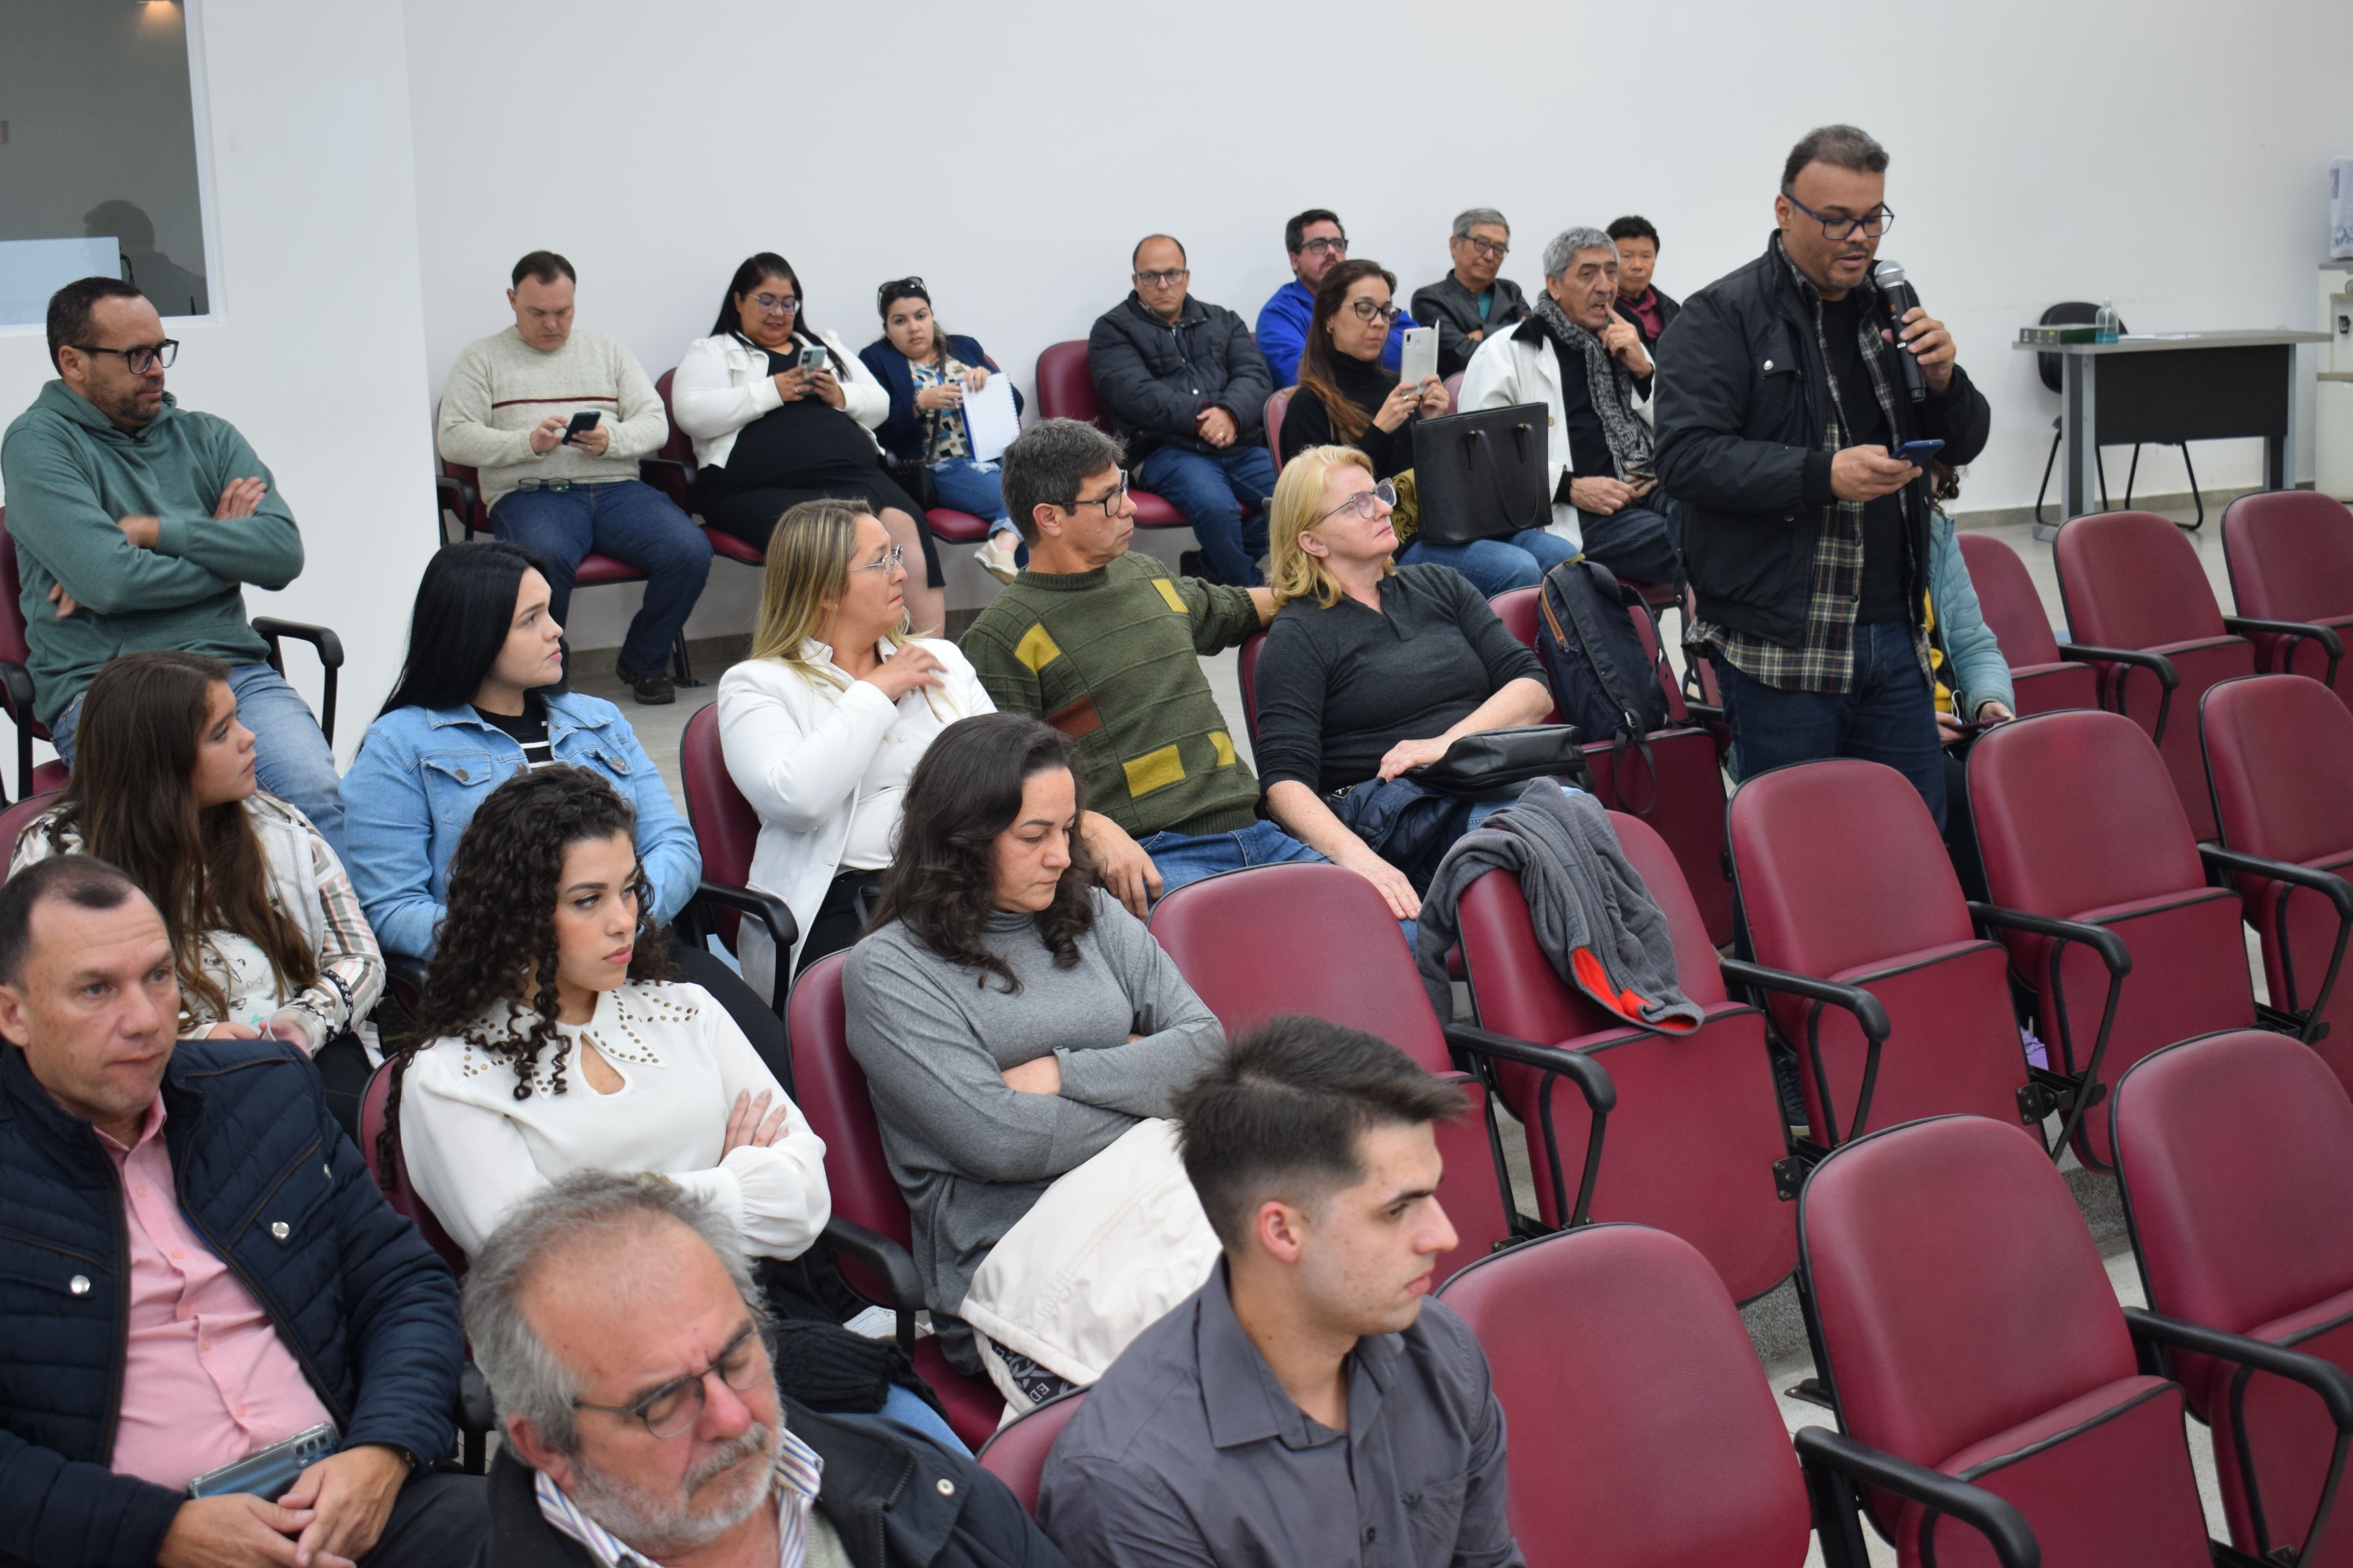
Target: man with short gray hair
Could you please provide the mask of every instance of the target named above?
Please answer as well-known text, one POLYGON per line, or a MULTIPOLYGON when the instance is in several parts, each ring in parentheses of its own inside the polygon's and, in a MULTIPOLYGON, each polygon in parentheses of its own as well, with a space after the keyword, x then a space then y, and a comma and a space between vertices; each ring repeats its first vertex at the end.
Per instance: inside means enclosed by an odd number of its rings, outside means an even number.
POLYGON ((1599 228, 1578 226, 1554 237, 1543 252, 1546 289, 1518 328, 1482 342, 1465 373, 1457 401, 1464 410, 1541 403, 1547 413, 1549 481, 1554 501, 1552 531, 1576 542, 1586 555, 1633 583, 1682 585, 1683 571, 1670 518, 1657 491, 1651 429, 1638 410, 1651 390, 1652 364, 1634 327, 1613 311, 1619 260, 1615 243, 1599 228))
POLYGON ((1064 1559, 998 1480, 909 1427, 818 1415, 778 1393, 770 1357, 768 1320, 734 1229, 703 1202, 659 1174, 583 1172, 563 1178, 515 1210, 473 1259, 465 1289, 464 1322, 498 1405, 505 1440, 491 1469, 491 1561, 505 1568, 675 1568, 691 1563, 774 1563, 786 1568, 1062 1568, 1064 1559))
POLYGON ((1449 375, 1463 371, 1491 328, 1509 327, 1525 319, 1529 310, 1520 286, 1497 275, 1509 248, 1510 228, 1503 214, 1491 207, 1472 207, 1455 216, 1449 245, 1453 268, 1444 279, 1417 289, 1410 300, 1413 320, 1437 328, 1440 334, 1439 374, 1449 375))

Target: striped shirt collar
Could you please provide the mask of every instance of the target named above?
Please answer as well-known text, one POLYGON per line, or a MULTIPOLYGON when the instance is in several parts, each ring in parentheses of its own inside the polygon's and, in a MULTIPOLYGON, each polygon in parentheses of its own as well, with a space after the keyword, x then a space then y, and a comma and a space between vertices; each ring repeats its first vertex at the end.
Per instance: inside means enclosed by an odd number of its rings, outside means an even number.
MULTIPOLYGON (((779 1568, 802 1568, 807 1552, 811 1510, 818 1493, 823 1465, 822 1458, 788 1430, 780 1430, 777 1454, 772 1472, 777 1501, 781 1548, 779 1568)), ((617 1539, 581 1510, 568 1495, 557 1488, 543 1470, 535 1475, 535 1493, 543 1518, 556 1531, 583 1546, 598 1568, 662 1568, 659 1564, 617 1539)))

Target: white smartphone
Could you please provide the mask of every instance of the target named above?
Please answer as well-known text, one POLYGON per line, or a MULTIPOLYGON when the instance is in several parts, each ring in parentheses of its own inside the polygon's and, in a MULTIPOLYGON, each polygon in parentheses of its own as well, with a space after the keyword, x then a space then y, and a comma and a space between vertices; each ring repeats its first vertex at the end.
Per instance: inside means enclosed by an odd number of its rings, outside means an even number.
POLYGON ((1405 331, 1402 342, 1400 378, 1406 385, 1418 385, 1423 380, 1437 374, 1439 345, 1439 334, 1436 327, 1413 327, 1405 331))

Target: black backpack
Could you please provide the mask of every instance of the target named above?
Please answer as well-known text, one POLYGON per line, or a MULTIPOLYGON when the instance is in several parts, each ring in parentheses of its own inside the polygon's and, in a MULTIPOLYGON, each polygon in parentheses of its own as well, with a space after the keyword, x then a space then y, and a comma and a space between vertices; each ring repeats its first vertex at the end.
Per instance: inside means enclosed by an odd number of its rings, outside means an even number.
POLYGON ((1540 588, 1537 651, 1561 718, 1592 741, 1609 736, 1617 748, 1640 744, 1650 731, 1665 727, 1666 698, 1629 611, 1642 605, 1640 596, 1622 587, 1609 569, 1588 558, 1562 562, 1548 572, 1540 588))

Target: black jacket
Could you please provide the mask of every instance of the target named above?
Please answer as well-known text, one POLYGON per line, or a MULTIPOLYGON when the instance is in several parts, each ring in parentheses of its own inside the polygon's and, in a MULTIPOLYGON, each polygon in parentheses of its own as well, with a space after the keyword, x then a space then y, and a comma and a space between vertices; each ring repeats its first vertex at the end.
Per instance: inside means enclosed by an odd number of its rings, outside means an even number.
POLYGON ((1518 322, 1528 317, 1528 307, 1519 285, 1499 276, 1494 282, 1490 318, 1482 321, 1478 314, 1476 295, 1461 284, 1451 271, 1440 280, 1415 290, 1410 301, 1410 314, 1418 323, 1435 326, 1440 332, 1439 374, 1446 377, 1462 371, 1486 337, 1474 341, 1468 334, 1518 322))
MULTIPOLYGON (((351 1445, 381 1442, 430 1461, 449 1452, 463 1347, 456 1285, 442 1260, 384 1199, 360 1154, 330 1113, 316 1071, 294 1047, 265 1040, 178 1043, 163 1082, 165 1139, 184 1214, 263 1309, 351 1445)), ((142 1479, 111 1473, 128 1329, 128 1241, 120 1175, 90 1122, 61 1109, 35 1080, 20 1049, 0 1044, 0 1565, 33 1562, 48 1568, 146 1568, 184 1496, 142 1479)))
MULTIPOLYGON (((1067 1568, 1064 1557, 1006 1487, 972 1460, 950 1455, 926 1441, 894 1437, 873 1426, 821 1415, 786 1399, 783 1406, 787 1427, 822 1458, 823 1468, 817 1510, 833 1526, 856 1568, 1067 1568)), ((489 1472, 491 1538, 485 1568, 590 1568, 594 1561, 585 1548, 552 1527, 538 1508, 534 1471, 502 1446, 489 1472)))
POLYGON ((1164 445, 1205 453, 1216 450, 1198 436, 1198 413, 1212 405, 1225 408, 1237 424, 1239 446, 1264 445, 1263 408, 1272 388, 1272 374, 1240 315, 1188 297, 1176 324, 1154 315, 1132 291, 1126 300, 1097 319, 1089 335, 1089 368, 1100 403, 1125 444, 1132 463, 1164 445))
MULTIPOLYGON (((1775 237, 1762 257, 1692 295, 1656 347, 1656 467, 1663 489, 1683 507, 1683 555, 1702 619, 1786 644, 1796 645, 1804 637, 1815 543, 1832 505, 1831 453, 1820 446, 1827 421, 1827 378, 1809 303, 1791 279, 1775 237)), ((1957 364, 1947 393, 1915 405, 1897 392, 1895 441, 1942 437, 1944 461, 1964 465, 1983 451, 1991 426, 1989 404, 1957 364)), ((1903 493, 1911 562, 1906 602, 1917 605, 1926 585, 1928 510, 1925 476, 1903 493)))

